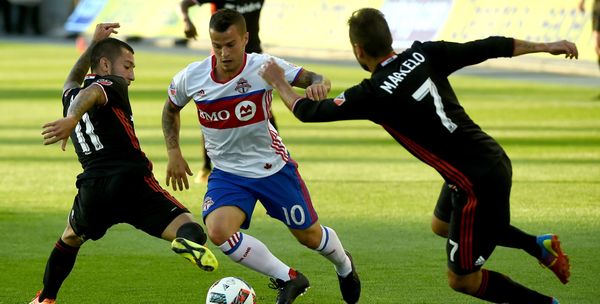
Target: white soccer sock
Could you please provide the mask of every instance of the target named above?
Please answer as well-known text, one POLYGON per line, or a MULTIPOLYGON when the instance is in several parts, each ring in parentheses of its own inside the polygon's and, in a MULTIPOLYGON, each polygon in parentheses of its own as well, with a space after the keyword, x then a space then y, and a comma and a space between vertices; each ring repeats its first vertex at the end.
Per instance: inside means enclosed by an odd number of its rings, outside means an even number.
POLYGON ((337 274, 343 277, 349 275, 352 270, 351 265, 351 261, 345 253, 345 251, 335 231, 330 228, 325 226, 321 226, 322 232, 322 239, 318 248, 314 249, 334 264, 337 274))
POLYGON ((286 281, 290 280, 289 271, 290 273, 290 267, 286 265, 273 255, 261 241, 247 234, 237 232, 224 243, 218 246, 220 249, 235 262, 239 263, 249 268, 268 276, 286 281))

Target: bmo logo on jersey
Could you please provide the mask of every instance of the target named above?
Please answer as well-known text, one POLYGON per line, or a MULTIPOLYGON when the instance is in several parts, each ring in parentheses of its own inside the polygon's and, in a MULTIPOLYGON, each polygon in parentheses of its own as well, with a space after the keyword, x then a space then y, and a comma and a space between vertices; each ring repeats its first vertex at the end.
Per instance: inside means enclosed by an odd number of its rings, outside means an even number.
POLYGON ((199 109, 198 112, 199 117, 203 120, 215 122, 221 121, 225 121, 229 119, 231 115, 230 115, 229 111, 225 110, 222 110, 217 112, 213 112, 209 113, 210 112, 205 112, 199 109))
POLYGON ((220 100, 216 102, 204 103, 197 103, 198 115, 200 123, 204 126, 209 128, 222 129, 235 128, 259 122, 265 120, 265 115, 260 109, 259 105, 262 100, 262 94, 251 95, 225 100, 220 100))
POLYGON ((245 100, 245 101, 238 103, 235 109, 235 114, 237 118, 241 121, 248 121, 252 119, 255 115, 256 113, 256 104, 250 101, 245 100))

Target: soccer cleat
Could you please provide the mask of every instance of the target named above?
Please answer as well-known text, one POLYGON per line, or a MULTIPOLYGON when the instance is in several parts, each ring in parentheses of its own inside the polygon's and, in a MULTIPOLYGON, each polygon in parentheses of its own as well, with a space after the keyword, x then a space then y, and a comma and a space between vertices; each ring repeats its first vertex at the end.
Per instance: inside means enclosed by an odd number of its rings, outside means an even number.
POLYGON ((560 304, 558 300, 555 298, 552 299, 552 304, 560 304))
POLYGON ((551 270, 563 284, 568 283, 570 274, 570 266, 568 257, 561 249, 560 242, 557 235, 551 234, 546 234, 544 235, 538 236, 536 241, 542 252, 542 255, 539 261, 541 265, 551 270))
POLYGON ((29 304, 54 304, 56 303, 55 299, 44 299, 44 300, 40 302, 39 299, 39 295, 41 294, 41 290, 39 291, 38 291, 36 295, 31 301, 29 304))
POLYGON ((348 251, 344 251, 350 260, 352 269, 350 274, 345 277, 342 277, 338 275, 338 279, 341 293, 343 298, 346 303, 351 304, 357 303, 360 297, 361 289, 361 283, 357 272, 354 265, 352 257, 348 251))
POLYGON ((187 259, 196 265, 203 270, 208 271, 215 271, 218 267, 218 262, 216 258, 212 252, 206 247, 193 242, 188 240, 180 237, 173 240, 171 244, 171 249, 176 253, 187 259))
POLYGON ((271 278, 272 284, 268 284, 270 288, 278 290, 278 294, 276 300, 276 304, 291 304, 298 296, 302 295, 306 292, 310 285, 308 279, 301 273, 290 268, 290 281, 284 281, 280 279, 275 279, 271 278))

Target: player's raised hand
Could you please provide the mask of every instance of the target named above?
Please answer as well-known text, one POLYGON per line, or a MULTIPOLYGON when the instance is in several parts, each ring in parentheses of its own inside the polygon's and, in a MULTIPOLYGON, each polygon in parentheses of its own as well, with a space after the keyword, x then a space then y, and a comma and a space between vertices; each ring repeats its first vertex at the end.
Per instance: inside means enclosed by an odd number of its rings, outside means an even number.
POLYGON ((75 118, 68 116, 52 122, 47 123, 42 126, 43 130, 41 134, 44 140, 43 143, 45 145, 50 145, 62 140, 61 149, 65 151, 67 140, 70 135, 76 126, 78 122, 75 118))
POLYGON ((192 38, 195 40, 196 40, 198 35, 197 32, 196 28, 193 23, 189 19, 185 19, 184 22, 184 31, 186 38, 192 38))
POLYGON ((553 55, 559 55, 564 54, 566 58, 573 59, 573 58, 577 59, 578 57, 578 52, 577 47, 574 43, 564 40, 560 40, 562 41, 559 41, 547 43, 548 50, 547 52, 553 55))
POLYGON ((104 39, 109 37, 109 36, 114 33, 115 34, 119 33, 114 29, 121 27, 119 23, 100 23, 96 25, 96 27, 95 32, 94 32, 92 40, 93 42, 97 42, 104 39))

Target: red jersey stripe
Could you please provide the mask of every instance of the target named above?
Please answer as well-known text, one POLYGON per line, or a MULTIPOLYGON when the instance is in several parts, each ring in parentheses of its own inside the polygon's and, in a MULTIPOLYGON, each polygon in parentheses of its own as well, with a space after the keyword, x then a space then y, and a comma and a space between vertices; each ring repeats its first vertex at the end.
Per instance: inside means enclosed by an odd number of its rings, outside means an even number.
POLYGON ((165 190, 160 186, 154 177, 150 176, 145 176, 144 178, 146 182, 151 188, 157 192, 161 193, 166 198, 179 207, 183 209, 187 208, 184 206, 165 190))
POLYGON ((480 298, 486 294, 487 287, 489 279, 489 274, 487 270, 486 269, 482 269, 482 280, 479 289, 475 295, 476 297, 480 298))
POLYGON ((295 173, 297 177, 300 184, 303 197, 307 204, 307 207, 310 213, 311 219, 311 223, 317 219, 318 217, 316 212, 313 206, 310 194, 298 170, 297 169, 298 165, 297 164, 293 159, 292 161, 296 168, 295 173))
POLYGON ((473 247, 473 227, 475 216, 475 210, 477 206, 477 199, 473 191, 473 186, 469 179, 457 169, 434 154, 400 133, 386 125, 382 125, 395 139, 410 151, 416 155, 421 159, 455 183, 467 193, 467 203, 463 208, 460 228, 461 226, 459 245, 460 254, 461 258, 460 263, 461 267, 465 269, 472 269, 474 265, 472 263, 473 259, 472 255, 473 247))
POLYGON ((113 107, 112 109, 121 123, 130 139, 130 141, 134 148, 140 150, 139 142, 131 125, 128 119, 123 111, 123 110, 116 108, 113 107))

